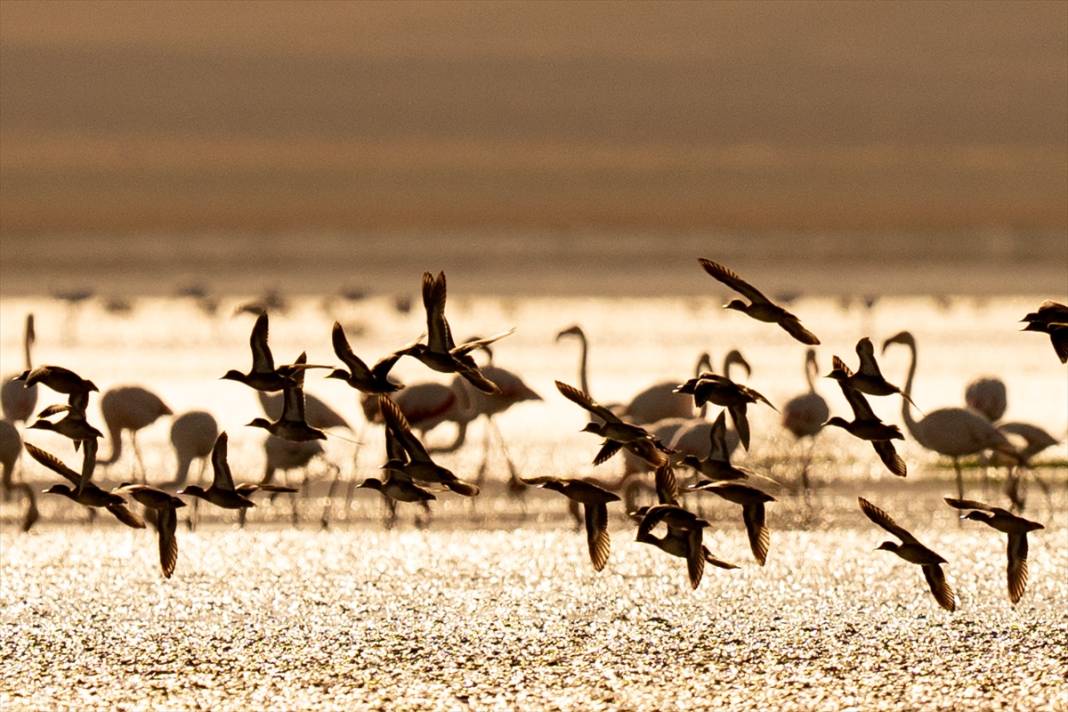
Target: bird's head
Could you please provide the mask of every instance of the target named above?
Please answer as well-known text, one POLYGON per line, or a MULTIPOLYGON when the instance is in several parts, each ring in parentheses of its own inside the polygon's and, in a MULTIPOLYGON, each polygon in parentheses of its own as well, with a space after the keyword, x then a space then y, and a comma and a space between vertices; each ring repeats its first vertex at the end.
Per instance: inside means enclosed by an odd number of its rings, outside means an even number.
POLYGON ((989 514, 979 511, 971 511, 961 517, 961 519, 965 519, 969 520, 987 522, 988 520, 993 518, 993 514, 989 514))
POLYGON ((577 325, 572 325, 572 326, 560 331, 555 338, 557 342, 566 337, 571 336, 583 337, 585 332, 577 325))
POLYGON ((390 472, 403 472, 406 463, 398 459, 389 459, 386 463, 382 465, 380 469, 390 472))
POLYGON ((884 354, 888 346, 892 344, 905 344, 915 349, 915 338, 909 331, 903 331, 885 340, 882 347, 884 354))
POLYGON ((234 369, 230 369, 221 378, 221 380, 232 380, 242 382, 245 380, 245 376, 241 372, 234 369))
POLYGON ((367 478, 356 487, 363 488, 372 489, 376 490, 381 491, 383 487, 382 481, 376 478, 367 478))
POLYGON ((85 382, 87 390, 91 392, 99 392, 98 388, 94 382, 87 380, 85 382))
POLYGON ((687 466, 696 470, 699 470, 701 464, 700 459, 696 456, 692 454, 688 454, 683 457, 681 462, 683 466, 687 466))
POLYGON ((206 493, 203 488, 197 485, 190 485, 176 492, 177 495, 186 496, 204 497, 206 493))
POLYGON ((261 417, 257 417, 245 425, 252 427, 256 427, 265 429, 270 430, 271 426, 271 422, 265 418, 261 417))
POLYGON ((56 431, 56 424, 50 421, 42 419, 38 419, 38 420, 26 427, 29 429, 56 431))
POLYGON ((348 372, 342 369, 333 369, 325 378, 330 378, 344 380, 348 380, 349 376, 348 372))
POLYGON ((73 490, 68 486, 61 484, 55 484, 42 491, 45 494, 57 494, 69 497, 73 495, 73 490))
POLYGON ((724 308, 743 312, 747 312, 748 306, 743 300, 737 299, 733 299, 724 306, 724 308))
POLYGON ((593 434, 602 435, 604 430, 604 426, 602 423, 588 422, 581 431, 582 432, 595 433, 593 434))
POLYGON ((898 550, 900 545, 894 542, 888 541, 883 541, 875 550, 884 550, 894 552, 898 550))
POLYGON ((829 426, 840 427, 844 429, 848 429, 849 423, 844 418, 837 416, 831 418, 822 424, 821 427, 827 427, 829 426))

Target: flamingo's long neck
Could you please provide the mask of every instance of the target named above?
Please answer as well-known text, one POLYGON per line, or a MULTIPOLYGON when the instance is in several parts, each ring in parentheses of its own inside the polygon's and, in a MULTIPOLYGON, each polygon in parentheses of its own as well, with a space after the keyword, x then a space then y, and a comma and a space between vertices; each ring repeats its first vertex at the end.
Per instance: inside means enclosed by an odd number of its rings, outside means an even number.
POLYGON ((814 352, 810 350, 807 354, 805 365, 805 375, 809 391, 809 393, 815 393, 814 380, 815 373, 818 371, 814 352))
POLYGON ((32 314, 27 317, 24 338, 24 357, 27 370, 32 370, 31 345, 35 337, 33 321, 33 316, 32 314))
MULTIPOLYGON (((699 377, 703 372, 712 370, 712 366, 709 354, 707 353, 702 353, 697 363, 696 368, 695 377, 699 377)), ((702 419, 706 419, 708 406, 706 402, 699 408, 699 417, 702 419)))
POLYGON ((111 442, 111 452, 107 458, 97 461, 101 464, 108 465, 113 464, 118 461, 122 454, 122 445, 121 427, 118 423, 106 422, 111 442))
POLYGON ((590 391, 588 379, 588 344, 586 336, 584 332, 580 330, 576 333, 580 340, 580 371, 579 376, 581 389, 586 395, 590 395, 590 391))
POLYGON ((914 339, 905 342, 910 350, 910 363, 904 388, 904 398, 902 398, 902 417, 907 429, 914 439, 926 446, 922 433, 922 429, 912 415, 911 410, 911 392, 915 373, 917 366, 917 351, 914 339))

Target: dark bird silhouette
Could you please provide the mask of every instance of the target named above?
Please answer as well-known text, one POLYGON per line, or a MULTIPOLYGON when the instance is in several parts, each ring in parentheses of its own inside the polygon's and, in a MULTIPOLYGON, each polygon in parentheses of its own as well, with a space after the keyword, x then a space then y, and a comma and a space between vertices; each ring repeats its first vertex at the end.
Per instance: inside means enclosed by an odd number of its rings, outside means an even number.
POLYGON ((1021 321, 1027 323, 1022 331, 1045 333, 1049 335, 1053 347, 1061 363, 1068 363, 1068 306, 1047 299, 1035 312, 1028 313, 1021 321))
POLYGON ((854 420, 850 422, 838 416, 829 419, 825 425, 840 427, 856 437, 871 442, 876 452, 891 473, 904 478, 907 474, 907 468, 905 462, 897 453, 892 443, 894 439, 905 439, 897 425, 883 423, 875 414, 863 394, 851 385, 849 380, 850 372, 844 364, 836 360, 836 370, 842 369, 845 375, 838 383, 854 414, 854 420))
POLYGON ((385 423, 396 443, 384 468, 389 471, 391 477, 396 476, 413 481, 440 484, 454 492, 463 496, 476 496, 480 490, 477 486, 459 479, 450 471, 434 462, 424 446, 412 432, 408 423, 398 406, 386 396, 379 396, 380 410, 385 423), (401 450, 407 457, 407 462, 400 460, 397 456, 401 450))
POLYGON ((727 267, 707 259, 699 258, 699 262, 709 275, 738 292, 750 300, 749 304, 737 299, 730 301, 724 308, 740 311, 759 321, 777 324, 797 340, 807 345, 817 345, 821 342, 814 334, 805 328, 797 317, 782 307, 774 303, 755 287, 745 281, 727 267))
POLYGON ((569 499, 583 506, 589 556, 595 570, 600 571, 606 566, 610 552, 610 537, 608 529, 608 516, 607 503, 619 501, 619 496, 593 483, 579 479, 571 479, 543 476, 521 480, 525 484, 551 490, 561 493, 569 499))
MULTIPOLYGON (((36 405, 38 395, 36 385, 27 385, 18 380, 19 373, 6 378, 0 390, 0 409, 2 409, 4 419, 14 423, 27 421, 32 414, 36 405)), ((35 341, 34 317, 32 313, 26 316, 23 346, 24 347, 25 373, 32 371, 32 346, 35 341)))
MULTIPOLYGON (((36 368, 25 370, 13 379, 22 382, 27 389, 39 383, 58 393, 70 396, 87 396, 91 392, 99 391, 97 386, 91 381, 82 378, 72 371, 61 366, 44 365, 36 368)), ((72 406, 77 407, 77 403, 71 402, 72 406)))
POLYGON ((101 411, 110 437, 112 449, 110 455, 99 462, 104 465, 111 465, 118 461, 122 453, 122 431, 130 431, 130 438, 136 460, 141 471, 142 481, 146 479, 146 471, 141 453, 137 443, 137 433, 152 424, 160 417, 172 415, 173 411, 155 394, 140 386, 126 386, 109 389, 101 398, 101 411))
MULTIPOLYGON (((43 492, 64 496, 86 507, 105 508, 122 523, 133 528, 145 528, 145 522, 128 508, 123 497, 106 491, 91 483, 86 483, 80 491, 61 484, 54 485, 43 492)), ((53 455, 36 447, 29 443, 25 443, 24 447, 34 460, 76 485, 81 482, 81 475, 65 465, 53 455)))
POLYGON ((176 534, 177 524, 177 508, 186 506, 182 500, 162 490, 142 484, 123 483, 112 492, 127 495, 155 513, 153 523, 157 532, 161 570, 165 578, 170 578, 175 569, 178 556, 178 546, 176 534))
POLYGON ((708 455, 702 459, 690 454, 684 455, 681 463, 691 468, 701 475, 713 481, 744 479, 753 473, 747 468, 732 466, 726 439, 726 425, 725 414, 722 410, 712 425, 710 432, 710 446, 708 455))
POLYGON ((255 506, 253 502, 246 496, 238 492, 234 484, 232 473, 227 460, 228 446, 228 436, 226 432, 221 432, 217 438, 211 454, 211 460, 214 476, 211 486, 206 490, 196 485, 191 485, 178 492, 179 495, 192 496, 202 499, 216 506, 227 509, 242 509, 255 506))
POLYGON ((765 566, 770 544, 770 533, 766 523, 765 503, 776 502, 775 498, 752 486, 731 482, 704 481, 687 488, 690 491, 711 492, 722 498, 741 506, 743 519, 753 556, 760 566, 765 566))
POLYGON ((676 388, 676 392, 692 395, 697 406, 701 407, 708 403, 726 407, 730 414, 740 441, 744 448, 749 450, 750 432, 747 416, 747 406, 751 403, 763 402, 777 412, 779 411, 768 399, 754 389, 735 383, 727 377, 711 373, 706 373, 689 380, 676 388))
MULTIPOLYGON (((273 435, 292 441, 326 440, 326 435, 320 430, 309 425, 306 419, 303 386, 303 371, 297 370, 292 375, 292 385, 286 387, 283 392, 283 406, 281 414, 277 420, 271 421, 264 418, 256 418, 249 422, 247 426, 263 428, 273 435)), ((306 362, 306 354, 302 352, 295 365, 300 366, 306 362)))
POLYGON ((848 368, 841 358, 834 356, 832 363, 833 368, 828 377, 847 384, 852 388, 862 393, 875 396, 900 395, 914 405, 909 395, 902 392, 900 388, 888 382, 882 374, 877 362, 874 351, 874 347, 870 339, 866 337, 857 342, 856 349, 860 363, 859 370, 855 373, 848 368))
POLYGON ((961 518, 976 521, 980 521, 995 529, 1008 535, 1007 554, 1007 581, 1010 601, 1015 604, 1023 597, 1028 580, 1028 551, 1027 532, 1044 529, 1042 524, 1019 517, 1002 508, 994 507, 977 501, 949 498, 944 498, 948 505, 959 510, 970 510, 961 518))
POLYGON ((515 330, 510 330, 486 339, 479 339, 455 345, 445 313, 447 292, 444 272, 440 272, 436 279, 427 271, 423 276, 422 296, 427 317, 427 344, 417 343, 402 350, 402 354, 415 358, 433 370, 444 373, 458 373, 478 389, 486 393, 496 393, 500 391, 495 384, 483 375, 473 358, 471 352, 511 334, 515 330))
POLYGON ((266 312, 261 312, 257 318, 250 337, 250 345, 252 353, 252 365, 248 373, 244 374, 234 369, 228 370, 222 379, 237 381, 257 390, 272 392, 283 390, 296 384, 295 376, 307 369, 316 368, 330 368, 322 365, 308 365, 306 361, 282 366, 276 368, 272 354, 268 344, 268 317, 266 312))
POLYGON ((724 569, 738 568, 734 565, 717 559, 703 544, 703 529, 710 525, 707 521, 679 506, 662 504, 653 506, 640 508, 632 515, 640 519, 636 541, 652 545, 671 555, 686 559, 690 584, 693 589, 697 589, 703 577, 705 562, 724 569), (662 537, 658 537, 652 532, 660 522, 666 525, 668 532, 662 537))
POLYGON ((904 560, 921 566, 928 585, 935 599, 941 607, 949 611, 954 611, 956 607, 956 597, 945 577, 941 565, 947 563, 945 559, 919 542, 912 534, 900 526, 884 511, 863 498, 858 498, 860 508, 869 519, 901 540, 901 544, 889 541, 882 542, 877 549, 891 551, 904 560))
POLYGON ((332 331, 332 341, 335 354, 344 363, 348 370, 334 369, 327 377, 342 380, 361 393, 370 394, 389 394, 403 388, 403 384, 389 379, 389 372, 403 354, 403 350, 395 352, 383 358, 370 368, 352 351, 342 326, 339 322, 335 322, 332 331))

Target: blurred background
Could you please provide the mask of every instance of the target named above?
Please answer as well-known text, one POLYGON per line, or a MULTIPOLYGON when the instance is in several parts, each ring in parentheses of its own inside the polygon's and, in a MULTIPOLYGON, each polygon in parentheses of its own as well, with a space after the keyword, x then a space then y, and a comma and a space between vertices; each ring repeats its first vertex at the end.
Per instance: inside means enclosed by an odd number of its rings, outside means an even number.
POLYGON ((3 2, 0 8, 0 294, 23 295, 80 288, 132 294, 163 294, 192 279, 220 292, 256 293, 269 287, 312 294, 352 284, 371 292, 414 288, 423 269, 445 269, 466 293, 671 295, 708 292, 711 282, 693 263, 698 254, 722 260, 770 289, 820 294, 905 293, 1066 293, 1068 284, 1068 3, 963 3, 247 3, 3 2))

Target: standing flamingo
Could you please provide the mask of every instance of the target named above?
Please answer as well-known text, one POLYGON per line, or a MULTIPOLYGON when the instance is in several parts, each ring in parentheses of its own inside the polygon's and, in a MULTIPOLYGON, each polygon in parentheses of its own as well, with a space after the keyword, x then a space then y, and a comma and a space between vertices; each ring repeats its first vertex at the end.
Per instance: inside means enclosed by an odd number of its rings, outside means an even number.
POLYGON ((1008 455, 1018 462, 1016 450, 1004 435, 982 415, 969 409, 952 407, 935 410, 917 421, 912 417, 910 400, 917 363, 917 350, 914 336, 909 331, 904 331, 884 341, 883 352, 890 344, 904 344, 910 349, 910 360, 902 403, 902 417, 911 436, 925 448, 951 458, 955 469, 958 498, 964 499, 963 477, 958 458, 988 450, 995 450, 1008 455))
POLYGON ((967 385, 965 392, 965 401, 968 407, 981 413, 991 422, 997 422, 1003 416, 1007 406, 1007 391, 1004 382, 996 377, 982 377, 974 380, 967 385))
MULTIPOLYGON (((4 419, 15 423, 27 421, 33 413, 37 400, 37 384, 25 387, 23 381, 15 380, 17 373, 6 378, 0 391, 0 401, 4 419)), ((26 319, 23 345, 25 366, 26 371, 32 371, 31 348, 35 341, 34 317, 32 313, 27 315, 26 319)))
POLYGON ((819 376, 815 349, 809 348, 806 352, 804 367, 808 391, 791 399, 784 405, 782 415, 782 426, 792 434, 796 441, 806 437, 810 440, 801 473, 802 486, 805 492, 809 492, 810 486, 808 474, 816 437, 829 417, 829 408, 826 401, 815 389, 815 378, 819 376))
POLYGON ((197 481, 202 483, 208 460, 219 432, 218 425, 214 417, 206 411, 190 411, 175 418, 171 424, 170 439, 175 452, 177 463, 174 479, 161 487, 180 487, 186 484, 190 464, 196 459, 201 459, 201 466, 197 481))
POLYGON ((122 432, 126 430, 130 431, 132 445, 138 465, 141 469, 142 481, 146 480, 146 471, 136 438, 137 432, 155 422, 159 417, 173 414, 172 410, 157 396, 146 389, 138 386, 126 386, 111 389, 104 394, 101 400, 102 413, 111 440, 112 450, 108 458, 99 460, 100 464, 111 465, 118 461, 122 454, 122 432))
POLYGON ((15 486, 14 481, 14 471, 21 452, 22 446, 21 438, 17 429, 12 423, 6 420, 0 420, 0 467, 2 471, 3 500, 9 501, 15 486))

